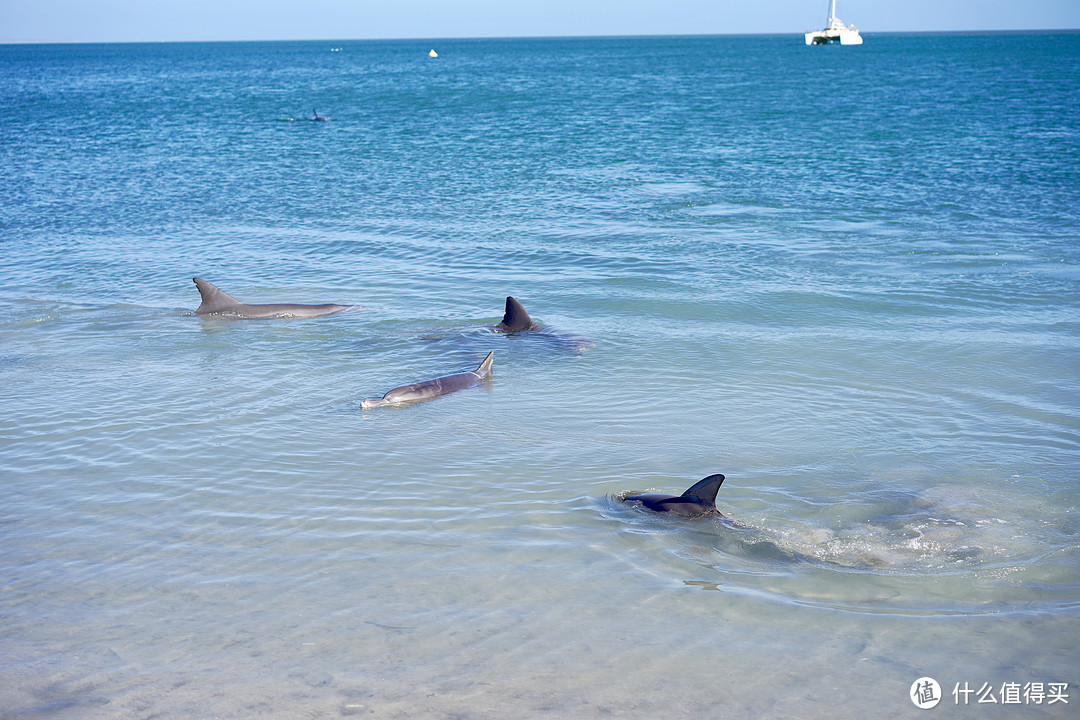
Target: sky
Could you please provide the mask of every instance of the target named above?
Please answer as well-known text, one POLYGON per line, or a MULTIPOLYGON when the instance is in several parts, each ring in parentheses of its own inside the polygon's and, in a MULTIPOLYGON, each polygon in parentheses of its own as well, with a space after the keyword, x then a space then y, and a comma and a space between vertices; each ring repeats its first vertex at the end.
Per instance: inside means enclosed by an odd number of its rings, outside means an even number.
MULTIPOLYGON (((824 27, 830 0, 538 0, 534 2, 507 0, 0 0, 0 43, 45 42, 104 42, 350 39, 650 35, 797 33, 824 27)), ((879 32, 1080 29, 1080 0, 866 0, 837 0, 837 14, 845 23, 857 25, 864 36, 879 32)))

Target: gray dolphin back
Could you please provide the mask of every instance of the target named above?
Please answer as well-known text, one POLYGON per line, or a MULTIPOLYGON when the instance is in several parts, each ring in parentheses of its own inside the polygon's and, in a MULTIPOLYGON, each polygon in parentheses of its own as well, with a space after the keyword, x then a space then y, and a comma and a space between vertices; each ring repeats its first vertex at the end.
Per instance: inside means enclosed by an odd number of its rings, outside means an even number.
POLYGON ((706 515, 720 514, 715 505, 715 497, 725 478, 723 474, 714 474, 700 480, 679 496, 649 493, 629 495, 622 499, 627 502, 637 502, 647 509, 659 512, 666 512, 689 517, 698 517, 706 515))
POLYGON ((389 391, 381 398, 375 398, 362 401, 360 406, 364 409, 415 402, 431 399, 473 386, 491 373, 494 355, 492 350, 474 371, 459 373, 398 387, 389 391))
POLYGON ((246 304, 221 290, 211 283, 196 276, 193 280, 199 290, 202 301, 195 314, 217 314, 245 318, 287 318, 298 317, 303 318, 318 317, 335 313, 355 307, 346 305, 328 304, 315 305, 282 303, 278 304, 246 304))

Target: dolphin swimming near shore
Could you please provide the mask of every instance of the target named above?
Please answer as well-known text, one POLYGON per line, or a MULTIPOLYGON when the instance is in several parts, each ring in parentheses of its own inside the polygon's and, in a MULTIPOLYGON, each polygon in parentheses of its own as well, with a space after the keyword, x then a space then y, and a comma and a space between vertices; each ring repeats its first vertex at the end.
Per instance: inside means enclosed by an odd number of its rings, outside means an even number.
POLYGON ((552 331, 542 326, 531 318, 520 301, 511 296, 506 298, 505 309, 503 319, 499 324, 487 327, 494 332, 509 335, 516 335, 522 333, 579 355, 595 346, 595 341, 589 338, 573 334, 552 331))
POLYGON ((715 506, 715 497, 726 476, 720 474, 715 474, 704 478, 689 488, 680 496, 661 494, 632 494, 621 499, 626 502, 636 502, 648 509, 659 512, 668 512, 688 517, 700 517, 706 515, 722 515, 715 506))
POLYGON ((195 277, 193 281, 201 294, 202 302, 194 314, 217 314, 245 318, 308 318, 328 315, 352 308, 357 306, 331 304, 313 305, 283 303, 279 304, 246 304, 224 292, 208 281, 195 277))
POLYGON ((493 361, 493 352, 489 352, 487 356, 474 371, 465 372, 398 387, 389 391, 381 398, 375 398, 362 401, 361 408, 366 409, 426 400, 470 387, 478 383, 491 373, 493 361))
POLYGON ((495 332, 506 333, 530 331, 540 329, 539 325, 533 321, 521 303, 513 297, 507 297, 506 300, 504 317, 500 323, 494 327, 495 332))

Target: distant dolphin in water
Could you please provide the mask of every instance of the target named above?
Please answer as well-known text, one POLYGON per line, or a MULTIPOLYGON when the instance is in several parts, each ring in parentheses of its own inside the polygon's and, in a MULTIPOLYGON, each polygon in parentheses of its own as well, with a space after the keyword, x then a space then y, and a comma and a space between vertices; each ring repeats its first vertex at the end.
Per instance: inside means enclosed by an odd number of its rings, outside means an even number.
POLYGON ((540 329, 539 325, 533 321, 521 303, 513 297, 506 297, 504 317, 500 323, 494 327, 495 331, 504 333, 531 331, 540 329))
POLYGON ((563 348, 568 349, 579 355, 591 348, 595 347, 595 342, 588 338, 572 334, 558 333, 547 330, 533 320, 520 302, 514 297, 506 297, 504 316, 499 324, 488 327, 495 332, 506 334, 529 333, 563 348))
POLYGON ((382 397, 362 401, 361 408, 366 409, 426 400, 474 386, 490 374, 493 362, 493 352, 489 352, 483 362, 473 371, 455 374, 395 388, 389 391, 382 397))
POLYGON ((704 478, 689 488, 680 497, 662 494, 633 494, 622 498, 626 502, 636 502, 651 510, 659 512, 668 512, 688 517, 700 517, 706 515, 722 515, 715 506, 715 497, 726 476, 721 474, 715 474, 704 478))
POLYGON ((224 292, 208 281, 195 277, 193 281, 201 294, 202 301, 195 314, 216 314, 246 318, 308 318, 328 315, 352 308, 357 306, 330 304, 315 305, 295 304, 246 304, 224 292))
POLYGON ((312 121, 323 122, 328 121, 328 118, 321 116, 317 113, 317 110, 313 109, 313 114, 312 121))

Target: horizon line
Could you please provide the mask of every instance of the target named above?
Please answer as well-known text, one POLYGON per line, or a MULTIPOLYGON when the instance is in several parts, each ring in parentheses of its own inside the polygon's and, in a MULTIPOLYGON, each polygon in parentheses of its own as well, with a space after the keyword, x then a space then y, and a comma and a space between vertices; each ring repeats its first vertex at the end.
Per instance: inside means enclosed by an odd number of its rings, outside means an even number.
MULTIPOLYGON (((110 40, 0 40, 0 45, 89 45, 162 44, 306 42, 326 42, 330 43, 351 42, 429 42, 495 40, 621 39, 676 38, 775 37, 798 36, 811 30, 801 31, 728 33, 693 33, 578 35, 513 35, 425 37, 319 38, 260 38, 238 39, 110 40)), ((1071 28, 989 29, 959 30, 918 30, 860 31, 862 35, 881 36, 909 35, 913 36, 934 35, 959 35, 1080 34, 1080 27, 1071 28)))

